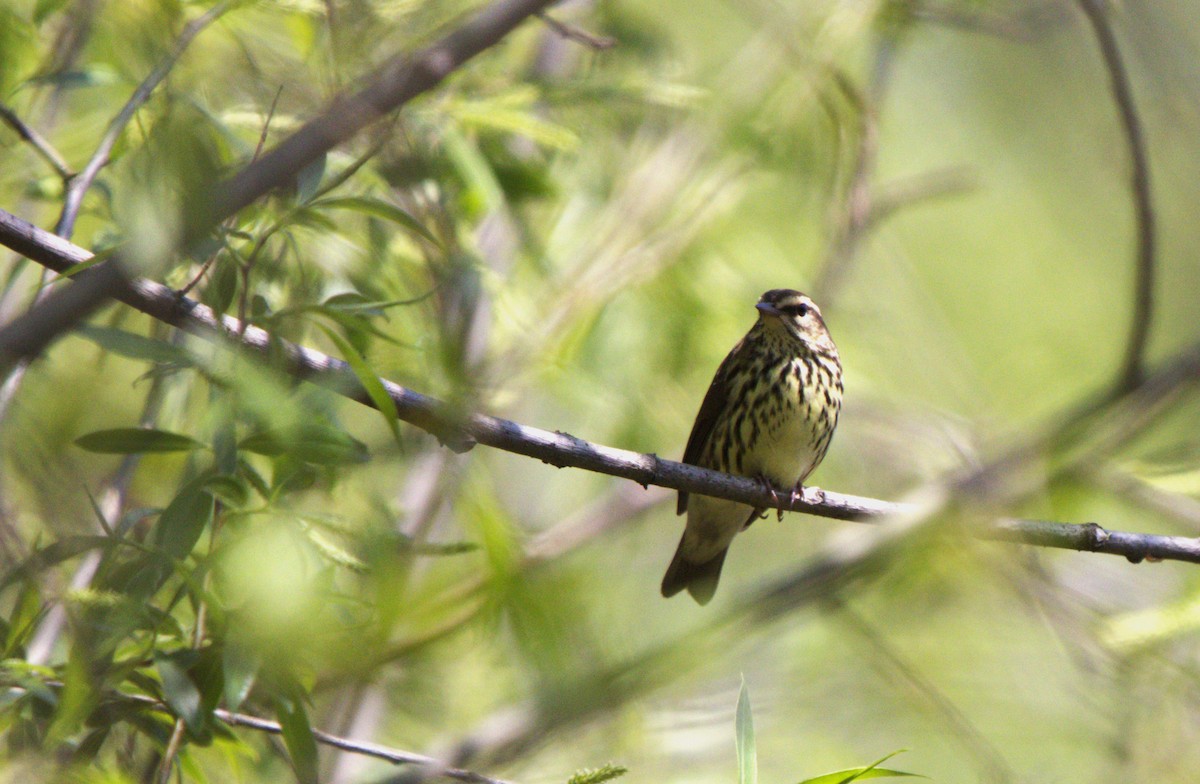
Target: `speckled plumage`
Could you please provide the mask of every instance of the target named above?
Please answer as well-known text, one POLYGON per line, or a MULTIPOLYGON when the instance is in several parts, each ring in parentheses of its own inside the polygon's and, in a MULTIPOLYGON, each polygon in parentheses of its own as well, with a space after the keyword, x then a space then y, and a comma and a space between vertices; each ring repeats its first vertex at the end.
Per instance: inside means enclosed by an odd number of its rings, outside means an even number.
MULTIPOLYGON (((758 302, 759 320, 721 363, 702 404, 684 453, 683 462, 771 482, 774 487, 800 489, 804 480, 819 465, 828 448, 838 421, 843 389, 840 359, 816 305, 806 296, 794 290, 778 289, 766 292, 758 302)), ((700 604, 706 604, 715 591, 723 562, 733 537, 764 512, 736 502, 680 492, 677 513, 687 512, 687 526, 662 585, 662 594, 669 597, 686 588, 700 604)))

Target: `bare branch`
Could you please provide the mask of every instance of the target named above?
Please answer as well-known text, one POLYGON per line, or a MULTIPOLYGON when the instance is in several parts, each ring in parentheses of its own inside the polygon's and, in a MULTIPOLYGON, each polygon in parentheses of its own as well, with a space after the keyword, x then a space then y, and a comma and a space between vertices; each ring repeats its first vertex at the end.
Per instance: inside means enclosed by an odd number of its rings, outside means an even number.
MULTIPOLYGON (((658 457, 588 442, 566 433, 553 432, 482 414, 472 414, 381 378, 402 419, 434 435, 453 448, 469 449, 475 442, 538 459, 559 467, 575 467, 629 479, 645 486, 654 485, 737 501, 756 507, 777 508, 845 520, 867 521, 913 513, 913 506, 826 491, 822 501, 814 503, 763 487, 760 482, 658 457)), ((117 293, 121 301, 161 321, 210 340, 228 340, 256 353, 283 355, 290 373, 368 406, 373 405, 346 362, 275 337, 258 327, 244 325, 229 316, 218 316, 203 304, 181 297, 162 284, 139 279, 117 293)), ((1200 563, 1200 540, 1105 530, 1096 524, 1081 525, 1025 520, 1001 520, 975 533, 982 538, 1060 548, 1122 555, 1134 562, 1149 558, 1200 563)), ((87 252, 0 210, 0 243, 59 272, 87 257, 87 252)), ((1128 396, 1131 408, 1150 414, 1184 384, 1200 379, 1200 347, 1197 343, 1142 380, 1142 384, 1128 396)), ((1066 436, 1112 401, 1099 399, 1086 401, 1061 421, 1044 440, 1066 436)), ((967 490, 987 490, 991 475, 972 474, 955 484, 967 490)), ((1117 426, 1121 434, 1132 425, 1117 426)))
MULTIPOLYGON (((276 187, 286 184, 299 170, 380 117, 435 86, 465 62, 499 41, 523 20, 552 4, 556 0, 499 0, 441 40, 415 55, 397 55, 358 93, 335 100, 328 110, 215 190, 211 200, 184 217, 190 222, 184 233, 183 247, 191 246, 216 225, 276 187)), ((40 312, 51 307, 51 302, 43 303, 0 330, 0 365, 35 355, 57 336, 108 300, 119 290, 119 256, 105 263, 94 275, 80 276, 68 310, 58 316, 40 312)), ((63 220, 74 216, 66 208, 59 229, 69 225, 63 220)))
POLYGON ((0 104, 0 119, 10 126, 22 139, 30 144, 38 153, 55 171, 62 180, 69 181, 73 176, 66 161, 50 143, 35 130, 29 126, 7 105, 0 104))
POLYGON ((397 55, 379 69, 375 77, 359 92, 335 99, 327 111, 309 122, 258 160, 216 188, 209 210, 195 221, 187 239, 193 242, 212 226, 245 207, 270 190, 286 185, 298 171, 378 119, 439 84, 451 73, 479 53, 496 44, 524 20, 552 4, 557 0, 499 0, 481 11, 468 22, 428 48, 411 55, 397 55))
POLYGON ((1132 167, 1131 184, 1137 227, 1136 276, 1133 319, 1125 356, 1116 387, 1118 392, 1129 391, 1140 382, 1144 373, 1144 356, 1152 320, 1153 292, 1156 258, 1156 222, 1153 202, 1148 155, 1140 117, 1135 106, 1132 89, 1116 38, 1107 20, 1103 0, 1078 0, 1079 6, 1091 25, 1111 82, 1113 96, 1127 140, 1132 167))
POLYGON ((579 43, 595 51, 601 51, 613 48, 617 43, 616 39, 590 33, 575 26, 566 24, 543 12, 539 12, 536 16, 557 34, 565 39, 579 43))
POLYGON ((73 232, 75 223, 84 197, 102 168, 108 163, 114 146, 138 109, 147 101, 154 90, 166 77, 195 37, 206 27, 222 15, 229 8, 230 0, 226 0, 214 6, 202 15, 186 25, 168 54, 138 87, 117 115, 110 123, 97 148, 81 172, 70 181, 66 192, 64 206, 54 232, 68 239, 73 232))
MULTIPOLYGON (((317 742, 334 748, 380 759, 396 764, 412 765, 422 768, 426 773, 422 778, 442 777, 473 784, 509 784, 503 780, 493 778, 472 771, 450 766, 433 757, 377 744, 348 739, 314 728, 311 733, 317 742)), ((219 719, 231 725, 244 727, 275 735, 281 735, 283 730, 278 722, 251 715, 218 708, 212 712, 219 719)), ((162 702, 150 696, 117 692, 109 696, 114 699, 137 704, 157 712, 173 715, 171 709, 162 702)), ((47 681, 44 685, 61 690, 63 683, 55 681, 47 681)), ((25 687, 9 684, 10 688, 23 691, 25 687)))

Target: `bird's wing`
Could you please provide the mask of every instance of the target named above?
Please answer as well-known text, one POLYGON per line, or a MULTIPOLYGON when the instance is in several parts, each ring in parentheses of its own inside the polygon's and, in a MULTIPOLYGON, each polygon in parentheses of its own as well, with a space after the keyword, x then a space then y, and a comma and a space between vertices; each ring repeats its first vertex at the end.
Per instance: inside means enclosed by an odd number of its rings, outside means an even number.
MULTIPOLYGON (((736 345, 723 361, 716 372, 699 410, 686 446, 682 462, 691 465, 700 465, 699 461, 716 422, 725 407, 729 391, 728 378, 729 369, 744 345, 744 340, 736 345)), ((677 514, 683 514, 687 509, 689 493, 681 490, 678 494, 677 514)))

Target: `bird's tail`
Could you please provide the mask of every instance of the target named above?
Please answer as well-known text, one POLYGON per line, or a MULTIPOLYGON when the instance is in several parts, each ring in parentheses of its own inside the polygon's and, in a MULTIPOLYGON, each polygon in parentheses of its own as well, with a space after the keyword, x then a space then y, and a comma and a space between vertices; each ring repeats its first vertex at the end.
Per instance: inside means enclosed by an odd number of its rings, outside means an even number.
POLYGON ((709 602, 715 593, 728 548, 722 550, 712 558, 702 563, 696 563, 686 558, 683 551, 682 540, 666 573, 662 583, 661 590, 663 597, 670 597, 685 589, 689 592, 698 604, 705 605, 709 602))

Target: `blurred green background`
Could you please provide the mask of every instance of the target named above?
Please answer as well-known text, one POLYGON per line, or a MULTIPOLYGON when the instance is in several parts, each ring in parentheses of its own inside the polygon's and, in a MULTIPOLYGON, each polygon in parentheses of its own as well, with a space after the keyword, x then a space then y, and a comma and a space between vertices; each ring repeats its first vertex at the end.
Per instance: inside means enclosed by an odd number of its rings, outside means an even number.
MULTIPOLYGON (((616 42, 602 51, 565 39, 534 19, 383 125, 331 154, 315 175, 241 213, 196 295, 236 316, 336 355, 324 327, 353 344, 378 375, 479 410, 594 442, 677 458, 719 360, 751 325, 762 290, 797 287, 817 297, 845 363, 846 407, 826 462, 809 481, 829 490, 892 499, 992 459, 1054 426, 1065 412, 1115 383, 1133 315, 1134 252, 1129 153, 1091 27, 1073 2, 578 2, 554 9, 555 17, 616 42), (378 141, 377 153, 330 196, 363 197, 402 208, 440 242, 370 211, 305 202, 378 141), (328 298, 356 291, 363 301, 418 300, 347 317, 328 298), (865 226, 847 223, 857 186, 874 210, 865 226)), ((10 675, 29 659, 30 643, 10 626, 69 608, 64 631, 40 663, 70 681, 70 662, 89 665, 93 687, 151 694, 164 677, 152 654, 189 649, 199 602, 211 608, 203 644, 256 662, 257 679, 243 710, 270 715, 274 699, 299 689, 311 724, 329 732, 455 760, 456 764, 520 783, 566 781, 573 771, 611 761, 629 768, 628 781, 730 782, 736 774, 732 713, 743 673, 753 702, 763 782, 792 782, 908 749, 888 764, 942 782, 1191 781, 1199 764, 1196 567, 989 543, 949 534, 915 543, 829 600, 761 622, 714 623, 771 582, 796 573, 829 536, 854 524, 790 514, 739 536, 708 608, 657 593, 683 522, 659 490, 482 448, 460 456, 404 425, 399 445, 377 413, 184 339, 186 367, 166 369, 72 335, 55 344, 5 395, 0 519, 5 570, 12 576, 34 547, 98 530, 88 494, 98 497, 122 473, 121 457, 91 454, 72 443, 88 431, 136 426, 152 398, 155 427, 218 444, 218 451, 146 456, 129 468, 124 510, 164 507, 207 465, 224 460, 219 443, 269 429, 295 436, 274 454, 243 448, 234 475, 250 500, 224 496, 213 524, 175 575, 142 599, 171 620, 123 625, 108 618, 132 593, 70 587, 79 558, 10 581, 3 595, 10 675), (308 423, 365 444, 370 458, 323 460, 289 453, 308 423), (112 622, 116 660, 100 666, 87 650, 92 629, 112 622)), ((452 2, 254 2, 234 5, 202 32, 121 136, 72 240, 95 250, 170 230, 199 188, 252 157, 268 116, 267 148, 394 53, 432 42, 474 6, 452 2)), ((206 3, 10 1, 0 9, 0 99, 80 169, 115 113, 206 3)), ((1107 10, 1130 76, 1151 162, 1159 243, 1151 367, 1200 339, 1196 219, 1200 124, 1195 9, 1189 3, 1117 4, 1107 10)), ((1200 525, 1200 438, 1196 393, 1183 387, 1163 413, 1114 449, 1090 455, 1059 471, 1053 451, 1031 457, 1018 500, 993 512, 1192 537, 1200 525)), ((6 780, 145 781, 165 745, 162 721, 118 721, 79 768, 65 763, 92 727, 63 703, 5 702, 6 780)), ((282 781, 288 755, 244 728, 181 750, 185 780, 282 781)), ((62 182, 9 128, 0 129, 0 207, 49 229, 62 206, 62 182)), ((380 781, 397 770, 385 763, 320 749, 322 781, 380 781)), ((3 257, 6 321, 31 302, 38 271, 3 257)), ((172 339, 128 308, 108 307, 91 323, 157 339, 172 339)), ((200 271, 195 259, 147 259, 148 275, 180 288, 200 271)))

